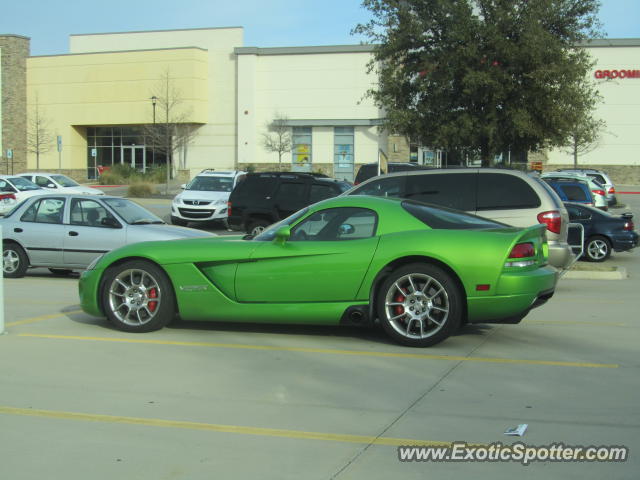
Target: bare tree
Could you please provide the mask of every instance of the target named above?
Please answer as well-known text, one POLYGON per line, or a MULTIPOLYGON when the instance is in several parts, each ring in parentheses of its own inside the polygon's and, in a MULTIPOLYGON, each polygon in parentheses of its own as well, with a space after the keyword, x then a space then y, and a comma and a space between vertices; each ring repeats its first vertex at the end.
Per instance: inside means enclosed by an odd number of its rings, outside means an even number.
POLYGON ((43 113, 39 105, 38 97, 36 94, 35 104, 33 108, 33 114, 28 121, 27 130, 27 152, 36 154, 36 169, 39 169, 40 154, 47 153, 52 149, 53 137, 49 128, 49 120, 43 113))
POLYGON ((152 92, 152 98, 155 97, 154 122, 145 126, 145 134, 150 138, 155 150, 165 154, 166 160, 166 188, 168 193, 169 184, 173 171, 173 153, 179 149, 183 152, 182 164, 186 166, 186 154, 187 146, 196 136, 196 126, 187 122, 190 115, 183 107, 184 102, 179 91, 175 86, 168 67, 163 74, 152 92))
POLYGON ((277 153, 278 155, 278 170, 281 170, 282 162, 282 156, 292 150, 292 143, 291 130, 288 117, 278 112, 271 123, 267 122, 266 127, 268 132, 263 134, 262 139, 262 145, 268 152, 277 153))

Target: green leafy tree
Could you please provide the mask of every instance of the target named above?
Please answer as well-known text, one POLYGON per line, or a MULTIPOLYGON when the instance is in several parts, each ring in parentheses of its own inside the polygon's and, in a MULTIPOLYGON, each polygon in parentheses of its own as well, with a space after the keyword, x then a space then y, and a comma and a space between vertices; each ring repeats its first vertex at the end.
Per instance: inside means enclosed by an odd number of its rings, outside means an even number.
POLYGON ((391 131, 406 135, 416 142, 435 148, 478 153, 486 167, 497 154, 507 150, 533 151, 566 144, 573 125, 566 111, 591 93, 577 86, 591 68, 591 61, 586 51, 578 46, 583 40, 597 35, 598 23, 596 16, 599 5, 598 0, 364 0, 362 4, 374 14, 368 23, 358 25, 353 32, 365 35, 376 44, 370 70, 377 72, 379 84, 369 92, 378 106, 386 112, 386 127, 391 131))

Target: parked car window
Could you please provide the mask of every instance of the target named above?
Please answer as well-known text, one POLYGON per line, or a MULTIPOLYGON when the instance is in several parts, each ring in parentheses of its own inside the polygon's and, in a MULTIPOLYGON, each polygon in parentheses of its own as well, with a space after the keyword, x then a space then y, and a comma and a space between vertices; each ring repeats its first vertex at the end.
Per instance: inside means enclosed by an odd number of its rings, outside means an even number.
POLYGON ((66 176, 56 174, 58 175, 51 175, 51 178, 60 185, 64 187, 72 187, 79 186, 79 184, 70 178, 66 176))
POLYGON ((411 175, 407 176, 405 198, 426 203, 431 203, 459 210, 468 211, 475 211, 476 181, 477 175, 473 173, 459 173, 453 174, 411 175))
POLYGON ((233 185, 233 177, 211 176, 197 176, 187 185, 186 190, 204 191, 225 192, 231 192, 233 185))
POLYGON ((276 193, 275 198, 275 204, 283 204, 287 205, 291 203, 292 200, 299 200, 304 199, 305 189, 305 183, 283 182, 279 187, 276 193))
POLYGON ((161 219, 139 205, 127 199, 113 198, 108 198, 103 201, 116 212, 122 219, 129 224, 161 224, 165 223, 161 219))
POLYGON ((29 180, 25 178, 21 177, 12 177, 8 179, 15 187, 15 188, 22 192, 23 191, 28 191, 39 190, 39 187, 29 180))
POLYGON ((459 211, 435 207, 405 200, 402 204, 403 208, 419 220, 434 229, 468 229, 499 228, 507 226, 501 223, 459 211))
POLYGON ((0 180, 0 191, 5 192, 15 193, 16 190, 7 182, 3 180, 0 180))
POLYGON ((325 199, 330 198, 336 196, 336 192, 331 185, 312 184, 310 194, 310 203, 315 203, 325 199))
POLYGON ((108 212, 104 206, 94 200, 76 199, 71 199, 70 222, 72 225, 76 225, 96 227, 104 227, 108 225, 103 224, 103 220, 108 218, 112 220, 111 225, 117 220, 108 212))
POLYGON ((300 218, 304 216, 308 212, 308 208, 304 208, 284 219, 270 226, 261 233, 253 238, 252 240, 257 241, 271 241, 275 238, 275 234, 281 227, 290 225, 294 223, 300 218))
POLYGON ((58 224, 62 224, 65 200, 62 198, 46 198, 35 201, 26 211, 21 217, 21 221, 28 222, 43 223, 58 224))
POLYGON ((587 197, 587 193, 583 189, 576 185, 565 185, 559 184, 558 188, 562 189, 568 201, 587 202, 591 201, 591 199, 587 197))
POLYGON ((339 241, 369 238, 375 235, 377 216, 374 211, 362 208, 343 207, 324 210, 316 212, 301 222, 292 229, 290 241, 339 241))
POLYGON ((356 192, 353 194, 362 195, 368 195, 388 197, 401 197, 404 192, 405 176, 394 176, 390 177, 384 177, 369 183, 363 186, 356 192))
POLYGON ((569 215, 569 220, 589 220, 591 217, 591 213, 578 207, 570 205, 565 205, 569 215))
POLYGON ((517 209, 536 208, 540 206, 540 199, 533 189, 522 179, 514 175, 495 173, 480 173, 478 183, 477 206, 478 211, 486 210, 517 209))
POLYGON ((57 188, 51 181, 51 180, 45 177, 40 176, 36 176, 35 179, 34 183, 41 187, 49 187, 47 186, 52 185, 54 186, 49 188, 57 188))

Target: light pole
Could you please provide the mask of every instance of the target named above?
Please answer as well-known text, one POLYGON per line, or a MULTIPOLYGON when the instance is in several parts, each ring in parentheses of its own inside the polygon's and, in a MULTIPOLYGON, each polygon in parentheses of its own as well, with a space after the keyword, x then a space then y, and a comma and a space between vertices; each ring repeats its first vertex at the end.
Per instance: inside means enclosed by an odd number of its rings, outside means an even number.
POLYGON ((152 134, 151 138, 153 143, 152 147, 153 149, 152 158, 152 162, 155 169, 155 159, 156 127, 156 108, 157 98, 155 95, 150 98, 152 103, 153 111, 153 125, 152 134))
POLYGON ((157 98, 155 95, 151 97, 151 100, 153 108, 153 124, 155 128, 156 118, 156 108, 157 98))

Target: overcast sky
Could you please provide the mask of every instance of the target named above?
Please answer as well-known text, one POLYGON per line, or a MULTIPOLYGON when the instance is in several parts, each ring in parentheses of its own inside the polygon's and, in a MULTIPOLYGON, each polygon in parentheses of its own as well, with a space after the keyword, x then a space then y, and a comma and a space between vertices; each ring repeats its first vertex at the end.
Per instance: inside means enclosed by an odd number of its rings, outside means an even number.
MULTIPOLYGON (((65 0, 58 2, 47 0, 5 0, 0 10, 0 34, 20 34, 31 38, 31 54, 35 56, 68 53, 68 36, 72 34, 237 26, 244 27, 245 46, 261 47, 354 44, 359 43, 363 38, 350 35, 350 31, 357 23, 366 21, 369 17, 368 11, 362 8, 360 0, 183 0, 176 1, 158 0, 109 0, 105 2, 88 2, 84 0, 65 0)), ((608 38, 640 38, 640 0, 602 0, 600 17, 608 38)))

